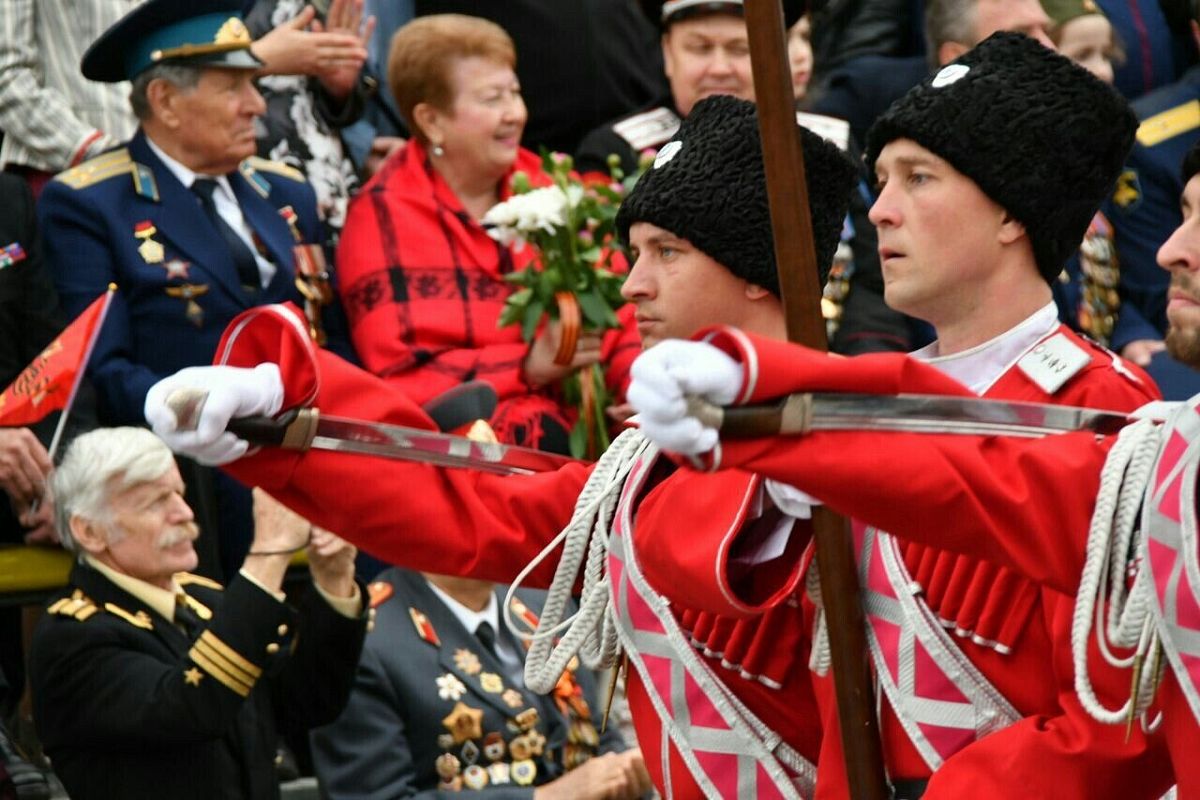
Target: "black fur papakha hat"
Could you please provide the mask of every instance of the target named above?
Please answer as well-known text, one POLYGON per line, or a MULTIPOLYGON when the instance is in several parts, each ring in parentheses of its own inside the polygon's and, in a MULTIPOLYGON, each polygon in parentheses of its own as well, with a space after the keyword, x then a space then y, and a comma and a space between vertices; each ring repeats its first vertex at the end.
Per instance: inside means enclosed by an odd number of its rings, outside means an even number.
MULTIPOLYGON (((697 102, 673 139, 661 148, 653 166, 642 176, 621 205, 616 220, 621 238, 628 243, 630 226, 636 222, 648 222, 685 239, 739 277, 779 294, 776 266, 756 108, 752 102, 718 94, 697 102)), ((822 286, 828 274, 857 176, 853 163, 832 143, 800 126, 817 261, 822 286)))
POLYGON ((1020 33, 1002 32, 992 36, 909 91, 878 119, 867 134, 866 161, 871 174, 882 149, 894 139, 908 138, 952 164, 1023 225, 1029 235, 1040 274, 1048 281, 1055 279, 1069 255, 1079 248, 1089 223, 1114 184, 1132 144, 1138 120, 1118 92, 1077 65, 1020 33))

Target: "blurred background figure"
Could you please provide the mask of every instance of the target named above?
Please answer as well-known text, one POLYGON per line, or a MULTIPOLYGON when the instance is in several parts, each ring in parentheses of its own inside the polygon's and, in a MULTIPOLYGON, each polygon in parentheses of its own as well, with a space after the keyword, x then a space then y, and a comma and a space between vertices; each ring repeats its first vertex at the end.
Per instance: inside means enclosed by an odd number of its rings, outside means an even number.
POLYGON ((421 404, 470 379, 493 386, 500 400, 489 421, 499 440, 567 453, 568 409, 551 390, 569 371, 602 360, 599 336, 582 334, 573 363, 561 367, 552 362, 560 340, 558 324, 551 323, 529 347, 516 326, 496 326, 506 298, 515 290, 503 276, 530 263, 533 249, 500 245, 490 237, 479 222, 487 210, 510 194, 509 180, 518 169, 536 186, 549 183, 538 156, 519 145, 528 116, 516 71, 516 54, 512 40, 499 25, 480 18, 453 14, 417 17, 394 36, 389 61, 389 84, 412 136, 384 165, 352 203, 336 259, 354 343, 366 367, 421 404))
POLYGON ((794 95, 797 102, 803 101, 807 94, 813 71, 813 51, 811 41, 811 28, 810 15, 806 14, 788 30, 787 47, 794 95))

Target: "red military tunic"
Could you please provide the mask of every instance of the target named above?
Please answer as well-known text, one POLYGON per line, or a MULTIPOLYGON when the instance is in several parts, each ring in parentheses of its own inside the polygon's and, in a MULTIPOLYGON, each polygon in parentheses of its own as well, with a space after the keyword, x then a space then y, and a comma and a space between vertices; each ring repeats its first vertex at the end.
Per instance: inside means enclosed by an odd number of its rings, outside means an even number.
MULTIPOLYGON (((960 751, 930 782, 928 796, 977 796, 982 785, 1022 790, 1022 770, 1042 769, 1059 797, 1095 797, 1101 790, 1116 797, 1158 797, 1170 782, 1162 737, 1145 737, 1136 728, 1128 745, 1120 726, 1100 726, 1087 718, 1070 688, 1069 626, 1099 474, 1109 444, 1082 433, 1031 441, 1008 438, 847 431, 724 443, 714 461, 786 482, 826 502, 832 508, 918 544, 916 552, 937 547, 998 563, 1043 586, 1039 593, 1043 611, 1029 623, 1043 630, 1042 664, 1024 658, 1025 670, 1012 675, 986 673, 1029 718, 960 751), (1053 664, 1061 712, 1044 707, 1037 683, 1047 664, 1053 664)), ((965 394, 962 388, 927 366, 901 356, 872 356, 846 361, 774 341, 719 331, 713 340, 759 377, 738 402, 762 402, 795 391, 965 394)), ((1200 771, 1192 757, 1198 726, 1184 704, 1177 684, 1169 678, 1159 702, 1167 711, 1164 727, 1182 797, 1200 797, 1200 771)), ((1101 696, 1112 705, 1129 695, 1128 675, 1100 668, 1094 652, 1090 659, 1101 696)), ((1128 409, 1110 378, 1107 389, 1067 402, 1128 409)), ((890 755, 897 742, 884 715, 885 747, 890 755)), ((973 648, 963 645, 975 664, 986 670, 973 648)), ((1012 656, 1031 643, 1028 629, 1012 656)), ((827 729, 826 748, 838 741, 827 729)), ((1034 399, 1025 394, 1008 395, 1012 399, 1034 399)))
MULTIPOLYGON (((541 439, 541 419, 547 416, 569 431, 573 414, 553 392, 532 389, 523 378, 523 364, 528 348, 518 327, 496 325, 507 298, 515 290, 503 277, 532 263, 533 247, 512 248, 496 243, 470 214, 431 163, 422 144, 412 138, 352 200, 337 252, 337 269, 354 345, 366 368, 399 388, 414 401, 421 404, 467 380, 481 380, 493 386, 501 400, 490 422, 501 440, 536 447, 541 439)), ((631 326, 620 342, 609 336, 605 362, 627 365, 639 349, 631 326)), ((521 149, 512 171, 524 171, 535 186, 550 183, 536 154, 521 149)), ((502 200, 510 195, 507 176, 502 182, 502 200)))
MULTIPOLYGON (((264 449, 226 467, 246 484, 258 485, 315 523, 337 532, 375 556, 410 568, 508 582, 567 524, 590 469, 574 464, 554 473, 511 477, 319 451, 303 453, 264 449)), ((731 617, 719 619, 681 607, 674 610, 686 631, 698 631, 697 645, 716 674, 744 704, 803 756, 814 763, 820 744, 820 726, 806 666, 808 649, 799 605, 780 602, 793 593, 801 573, 796 564, 807 538, 801 534, 777 562, 785 567, 777 573, 764 566, 756 602, 735 605, 731 617)), ((218 349, 216 363, 245 366, 271 361, 279 363, 287 392, 283 406, 314 405, 326 413, 425 428, 432 426, 420 408, 381 380, 312 347, 296 316, 281 306, 258 308, 234 321, 218 349)), ((672 533, 681 544, 671 547, 677 560, 698 568, 688 543, 695 537, 732 541, 753 512, 751 499, 757 496, 758 478, 737 471, 713 475, 676 470, 663 459, 662 472, 640 498, 634 532, 635 549, 646 538, 659 545, 672 533), (662 524, 666 531, 646 533, 649 527, 662 524)), ((686 799, 703 797, 674 747, 664 743, 660 722, 636 673, 629 671, 628 698, 645 761, 656 786, 663 788, 664 756, 670 763, 673 797, 686 799)), ((534 585, 548 585, 556 562, 552 557, 531 576, 534 585)), ((719 589, 732 596, 734 588, 719 589)))

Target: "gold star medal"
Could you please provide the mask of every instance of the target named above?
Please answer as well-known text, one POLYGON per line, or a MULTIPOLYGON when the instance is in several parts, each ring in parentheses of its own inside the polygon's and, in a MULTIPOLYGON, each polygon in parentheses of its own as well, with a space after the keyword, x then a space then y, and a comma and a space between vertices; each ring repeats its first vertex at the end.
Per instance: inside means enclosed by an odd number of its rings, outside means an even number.
POLYGON ((461 648, 454 652, 454 661, 456 668, 468 675, 475 675, 479 673, 481 669, 481 664, 477 655, 469 650, 461 648))
POLYGON ((503 681, 500 676, 494 673, 483 673, 480 677, 480 683, 483 690, 489 693, 498 694, 504 691, 503 681))
POLYGON ((142 241, 137 250, 146 263, 151 264, 161 263, 164 259, 165 251, 163 245, 152 238, 157 231, 155 226, 147 219, 136 224, 134 230, 134 236, 142 241))
POLYGON ((443 719, 443 724, 450 732, 457 744, 468 740, 482 737, 482 727, 483 711, 469 707, 459 701, 449 715, 443 719))

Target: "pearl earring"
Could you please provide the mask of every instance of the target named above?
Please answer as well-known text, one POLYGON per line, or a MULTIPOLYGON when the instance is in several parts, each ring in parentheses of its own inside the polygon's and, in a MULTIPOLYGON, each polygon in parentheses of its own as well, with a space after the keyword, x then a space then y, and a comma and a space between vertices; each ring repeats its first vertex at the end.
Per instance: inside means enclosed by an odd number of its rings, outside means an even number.
POLYGON ((444 156, 445 152, 443 148, 440 144, 434 144, 432 148, 432 155, 439 157, 444 156))

